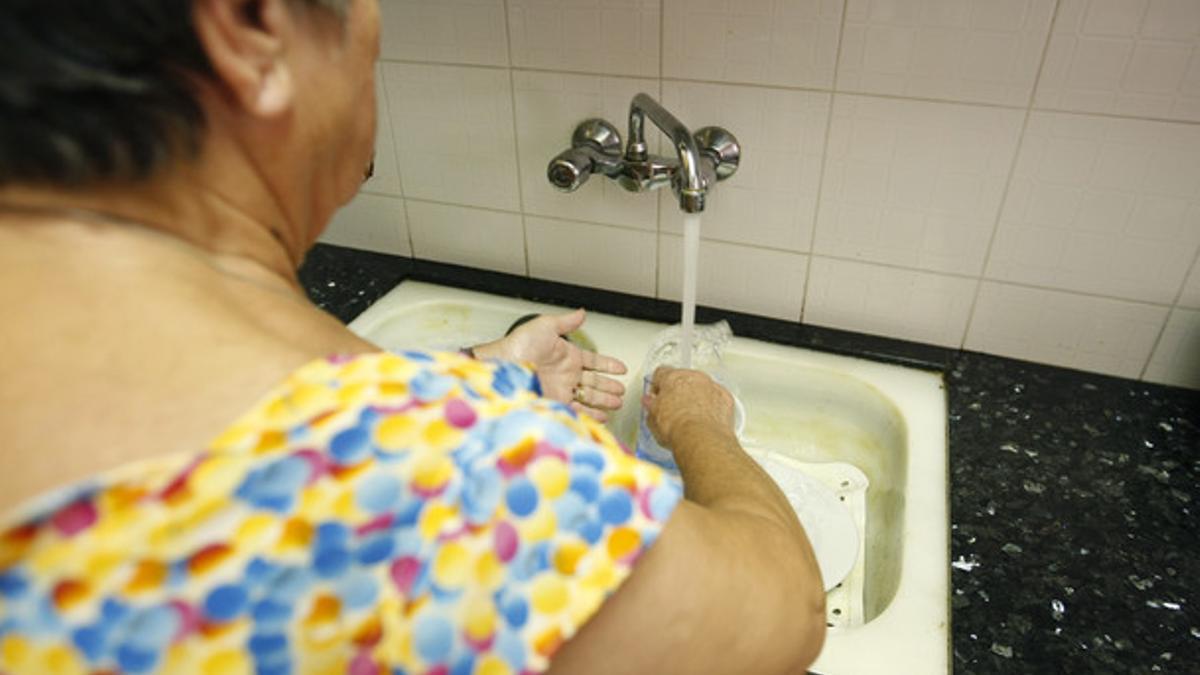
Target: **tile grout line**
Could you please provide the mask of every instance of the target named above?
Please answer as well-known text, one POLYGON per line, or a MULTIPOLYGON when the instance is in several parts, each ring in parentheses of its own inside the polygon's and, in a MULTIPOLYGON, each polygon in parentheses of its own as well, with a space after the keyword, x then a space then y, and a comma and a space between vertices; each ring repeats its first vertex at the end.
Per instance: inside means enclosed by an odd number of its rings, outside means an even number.
POLYGON ((842 0, 842 11, 837 48, 833 65, 833 78, 828 96, 828 108, 825 127, 821 164, 817 178, 817 192, 812 213, 812 225, 807 253, 808 259, 805 271, 804 286, 798 323, 803 324, 809 307, 809 297, 811 290, 812 269, 816 258, 815 245, 824 188, 824 183, 828 166, 830 142, 838 79, 838 75, 844 44, 844 35, 848 10, 848 0, 842 0))
POLYGON ((1030 90, 1020 131, 1003 190, 1001 196, 981 265, 959 348, 961 350, 965 349, 976 314, 984 282, 987 278, 987 273, 996 240, 1000 229, 1004 211, 1022 153, 1025 147, 1029 122, 1033 113, 1037 90, 1040 83, 1061 5, 1061 0, 1055 0, 1055 6, 1050 20, 1037 71, 1030 90))
POLYGON ((516 172, 518 207, 521 223, 525 276, 530 278, 531 272, 531 265, 529 247, 529 239, 527 227, 523 192, 524 186, 520 157, 515 78, 513 64, 513 49, 511 31, 511 16, 509 4, 509 0, 503 0, 504 19, 508 65, 507 70, 510 88, 510 98, 512 114, 513 140, 514 159, 516 172))
POLYGON ((1176 310, 1183 309, 1180 304, 1189 279, 1200 267, 1200 248, 1199 246, 1192 262, 1184 276, 1173 302, 1154 342, 1138 379, 1145 380, 1149 368, 1165 334, 1166 328, 1176 310))
MULTIPOLYGON (((714 80, 680 77, 668 77, 664 75, 658 78, 665 81, 745 88, 754 88, 781 91, 850 95, 892 100, 1011 110, 1027 110, 1026 106, 942 98, 907 96, 849 89, 800 87, 763 83, 714 80)), ((598 77, 620 79, 651 79, 644 75, 590 71, 582 71, 522 66, 513 66, 411 59, 381 59, 380 63, 395 63, 413 65, 454 67, 490 70, 508 70, 521 72, 598 77)), ((1200 120, 1144 116, 1048 106, 1044 107, 1033 105, 1032 111, 1174 124, 1200 126, 1200 120)))
MULTIPOLYGON (((387 123, 390 134, 392 160, 396 169, 400 189, 401 209, 404 215, 405 229, 409 246, 409 256, 416 258, 416 250, 413 232, 412 220, 408 210, 408 202, 404 187, 403 172, 401 167, 396 130, 392 122, 393 118, 391 100, 386 83, 386 79, 383 75, 384 68, 382 63, 377 65, 376 73, 379 78, 387 113, 387 119, 382 122, 387 123)), ((381 121, 377 120, 377 127, 381 121)), ((367 192, 365 189, 359 192, 367 192)))

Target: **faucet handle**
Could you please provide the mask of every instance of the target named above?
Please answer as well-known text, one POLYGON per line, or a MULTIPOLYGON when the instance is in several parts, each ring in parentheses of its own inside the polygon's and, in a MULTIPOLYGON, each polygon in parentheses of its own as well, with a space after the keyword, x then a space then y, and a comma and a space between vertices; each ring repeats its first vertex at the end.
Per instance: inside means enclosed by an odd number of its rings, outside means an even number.
POLYGON ((614 172, 619 166, 622 145, 619 132, 609 123, 601 119, 589 119, 578 125, 572 136, 572 148, 561 153, 550 162, 547 171, 548 180, 558 189, 565 192, 573 192, 583 185, 594 170, 605 174, 614 172))
POLYGON ((739 167, 741 150, 740 145, 734 135, 720 127, 711 126, 702 128, 695 133, 694 137, 700 153, 712 162, 712 170, 717 180, 722 181, 732 176, 739 167))

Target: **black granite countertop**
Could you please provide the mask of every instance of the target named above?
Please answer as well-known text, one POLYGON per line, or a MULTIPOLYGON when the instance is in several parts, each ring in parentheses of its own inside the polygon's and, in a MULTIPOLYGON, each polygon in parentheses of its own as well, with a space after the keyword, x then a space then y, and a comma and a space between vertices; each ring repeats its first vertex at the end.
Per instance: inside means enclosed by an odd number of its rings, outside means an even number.
MULTIPOLYGON (((1200 614, 1195 591, 1200 573, 1200 539, 1193 514, 1200 491, 1200 392, 702 308, 697 321, 729 320, 738 335, 944 372, 949 400, 953 666, 956 673, 1200 673, 1200 614)), ((679 304, 476 270, 321 245, 312 252, 300 276, 315 303, 347 322, 401 281, 408 278, 661 322, 677 321, 679 304)))

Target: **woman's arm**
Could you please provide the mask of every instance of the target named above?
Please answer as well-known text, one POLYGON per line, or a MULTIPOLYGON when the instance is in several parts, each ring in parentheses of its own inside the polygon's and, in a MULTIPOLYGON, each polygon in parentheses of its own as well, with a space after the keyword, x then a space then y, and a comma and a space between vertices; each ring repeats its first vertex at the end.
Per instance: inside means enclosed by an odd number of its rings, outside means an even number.
POLYGON ((681 502, 656 543, 650 548, 627 581, 552 661, 551 673, 801 673, 819 654, 825 636, 825 596, 815 557, 796 515, 779 489, 739 445, 731 429, 732 402, 727 393, 703 374, 662 368, 655 376, 656 395, 651 401, 650 424, 662 444, 673 449, 684 480, 687 500, 681 502))

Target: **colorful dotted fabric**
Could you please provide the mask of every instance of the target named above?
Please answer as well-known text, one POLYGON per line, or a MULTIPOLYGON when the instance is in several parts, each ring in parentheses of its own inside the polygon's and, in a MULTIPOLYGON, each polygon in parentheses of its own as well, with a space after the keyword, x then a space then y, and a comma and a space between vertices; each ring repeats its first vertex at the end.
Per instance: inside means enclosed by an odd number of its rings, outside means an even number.
POLYGON ((120 469, 27 506, 0 525, 0 673, 198 673, 500 674, 542 672, 553 655, 617 588, 658 533, 682 495, 679 483, 658 468, 630 456, 599 423, 541 397, 532 373, 514 364, 479 362, 460 355, 407 352, 320 360, 302 368, 198 455, 120 469))

